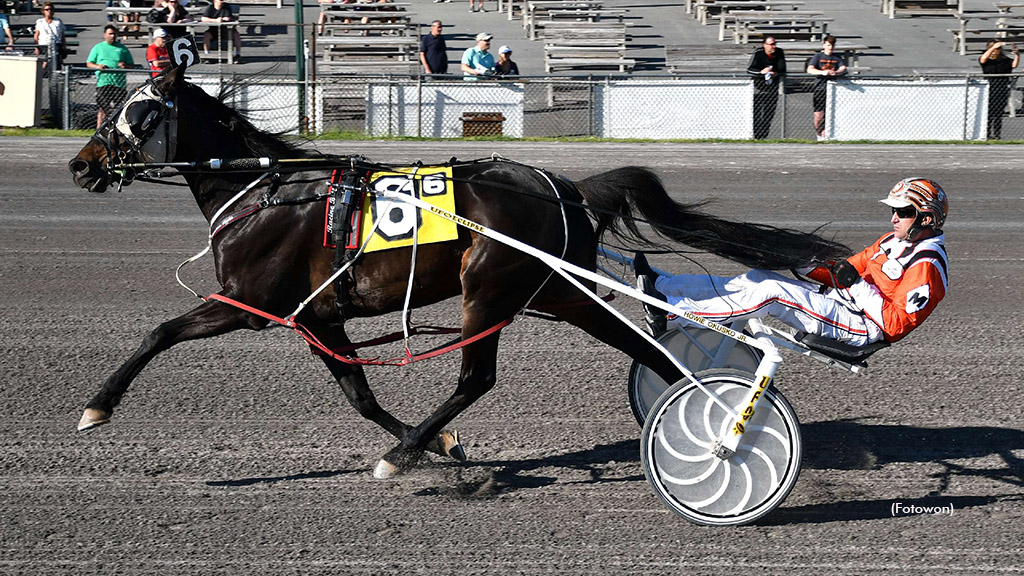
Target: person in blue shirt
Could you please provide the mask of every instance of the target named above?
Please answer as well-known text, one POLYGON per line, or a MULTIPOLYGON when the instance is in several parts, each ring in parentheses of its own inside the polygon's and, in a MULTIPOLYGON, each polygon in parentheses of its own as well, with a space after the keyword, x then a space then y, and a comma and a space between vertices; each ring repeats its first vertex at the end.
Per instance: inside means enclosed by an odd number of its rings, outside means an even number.
POLYGON ((489 77, 495 75, 495 62, 493 54, 489 53, 490 42, 493 37, 490 33, 483 32, 476 35, 476 46, 466 49, 461 60, 461 66, 464 76, 464 80, 475 81, 479 77, 489 77))
POLYGON ((12 33, 10 28, 8 16, 6 14, 0 13, 0 28, 2 28, 3 32, 7 39, 8 43, 7 49, 12 49, 14 45, 14 41, 12 33))
POLYGON ((520 73, 517 64, 511 59, 512 49, 507 46, 501 46, 498 51, 499 59, 496 65, 496 72, 501 77, 519 76, 520 73))
POLYGON ((422 36, 420 42, 420 46, 419 57, 425 74, 433 74, 442 75, 447 73, 447 49, 444 37, 442 36, 443 24, 441 20, 436 20, 431 23, 430 33, 422 36))

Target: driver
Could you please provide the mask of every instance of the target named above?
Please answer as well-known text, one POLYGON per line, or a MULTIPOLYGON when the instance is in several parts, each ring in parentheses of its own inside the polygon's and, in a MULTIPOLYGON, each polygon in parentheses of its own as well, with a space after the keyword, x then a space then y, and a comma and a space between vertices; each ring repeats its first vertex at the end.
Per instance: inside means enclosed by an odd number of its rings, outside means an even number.
MULTIPOLYGON (((946 194, 935 181, 922 178, 908 178, 897 183, 880 202, 892 208, 891 224, 893 229, 861 252, 845 260, 805 271, 808 277, 824 285, 795 280, 775 272, 756 269, 733 279, 703 275, 656 276, 642 254, 637 254, 634 263, 639 290, 700 316, 718 322, 770 316, 800 330, 856 346, 861 346, 884 339, 890 343, 900 340, 926 319, 946 294, 948 263, 942 228, 949 210, 946 194)), ((647 323, 656 336, 666 330, 666 316, 660 309, 644 304, 647 323)))

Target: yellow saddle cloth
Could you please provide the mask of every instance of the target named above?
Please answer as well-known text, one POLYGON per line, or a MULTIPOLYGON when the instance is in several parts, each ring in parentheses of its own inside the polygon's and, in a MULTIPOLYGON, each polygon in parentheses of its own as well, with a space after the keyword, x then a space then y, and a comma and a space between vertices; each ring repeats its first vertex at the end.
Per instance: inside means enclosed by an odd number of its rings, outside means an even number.
POLYGON ((454 222, 423 212, 412 205, 376 196, 372 192, 396 192, 411 195, 448 212, 455 213, 455 205, 451 167, 408 167, 373 173, 369 180, 370 194, 366 194, 363 199, 360 244, 365 243, 376 219, 381 218, 380 224, 367 245, 366 252, 371 252, 413 245, 415 232, 417 242, 421 244, 455 240, 458 235, 458 226, 454 222))

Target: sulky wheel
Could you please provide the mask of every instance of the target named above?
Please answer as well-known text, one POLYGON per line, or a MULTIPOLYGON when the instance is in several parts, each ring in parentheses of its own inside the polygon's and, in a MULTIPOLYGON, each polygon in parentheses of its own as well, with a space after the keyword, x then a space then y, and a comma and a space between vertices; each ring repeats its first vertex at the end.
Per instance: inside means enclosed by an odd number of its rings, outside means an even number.
MULTIPOLYGON (((656 493, 673 511, 694 523, 705 525, 741 525, 756 521, 781 504, 795 484, 799 474, 802 451, 798 419, 791 406, 777 390, 770 386, 749 422, 736 452, 724 460, 712 454, 712 446, 716 439, 728 432, 734 421, 726 412, 698 387, 687 379, 669 388, 652 408, 642 433, 641 460, 645 475, 656 493)), ((728 369, 712 369, 695 374, 698 379, 737 411, 755 382, 754 374, 728 369)))
MULTIPOLYGON (((656 339, 679 361, 691 371, 696 372, 712 368, 729 368, 754 373, 763 355, 759 349, 735 341, 717 332, 691 325, 680 327, 668 330, 656 339), (724 361, 714 362, 714 356, 722 345, 731 347, 731 351, 724 357, 724 361)), ((634 361, 629 372, 628 390, 630 405, 634 415, 640 425, 644 424, 646 416, 662 394, 670 385, 654 372, 647 367, 634 361)))

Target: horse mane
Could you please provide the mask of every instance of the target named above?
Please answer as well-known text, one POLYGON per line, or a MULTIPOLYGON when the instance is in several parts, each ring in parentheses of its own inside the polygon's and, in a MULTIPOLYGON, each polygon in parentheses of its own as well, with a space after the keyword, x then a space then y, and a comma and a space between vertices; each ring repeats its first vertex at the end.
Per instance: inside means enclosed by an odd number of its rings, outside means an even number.
MULTIPOLYGON (((220 106, 215 108, 217 114, 222 116, 221 121, 230 122, 243 141, 244 145, 252 151, 254 156, 285 157, 300 155, 304 156, 309 154, 298 145, 286 139, 286 132, 272 132, 259 129, 253 123, 252 114, 266 109, 255 110, 234 104, 240 90, 251 83, 254 77, 247 76, 244 82, 237 78, 220 84, 216 95, 211 96, 220 106)), ((255 76, 256 80, 270 76, 264 72, 255 76)), ((193 88, 209 95, 202 87, 192 84, 193 88)))

